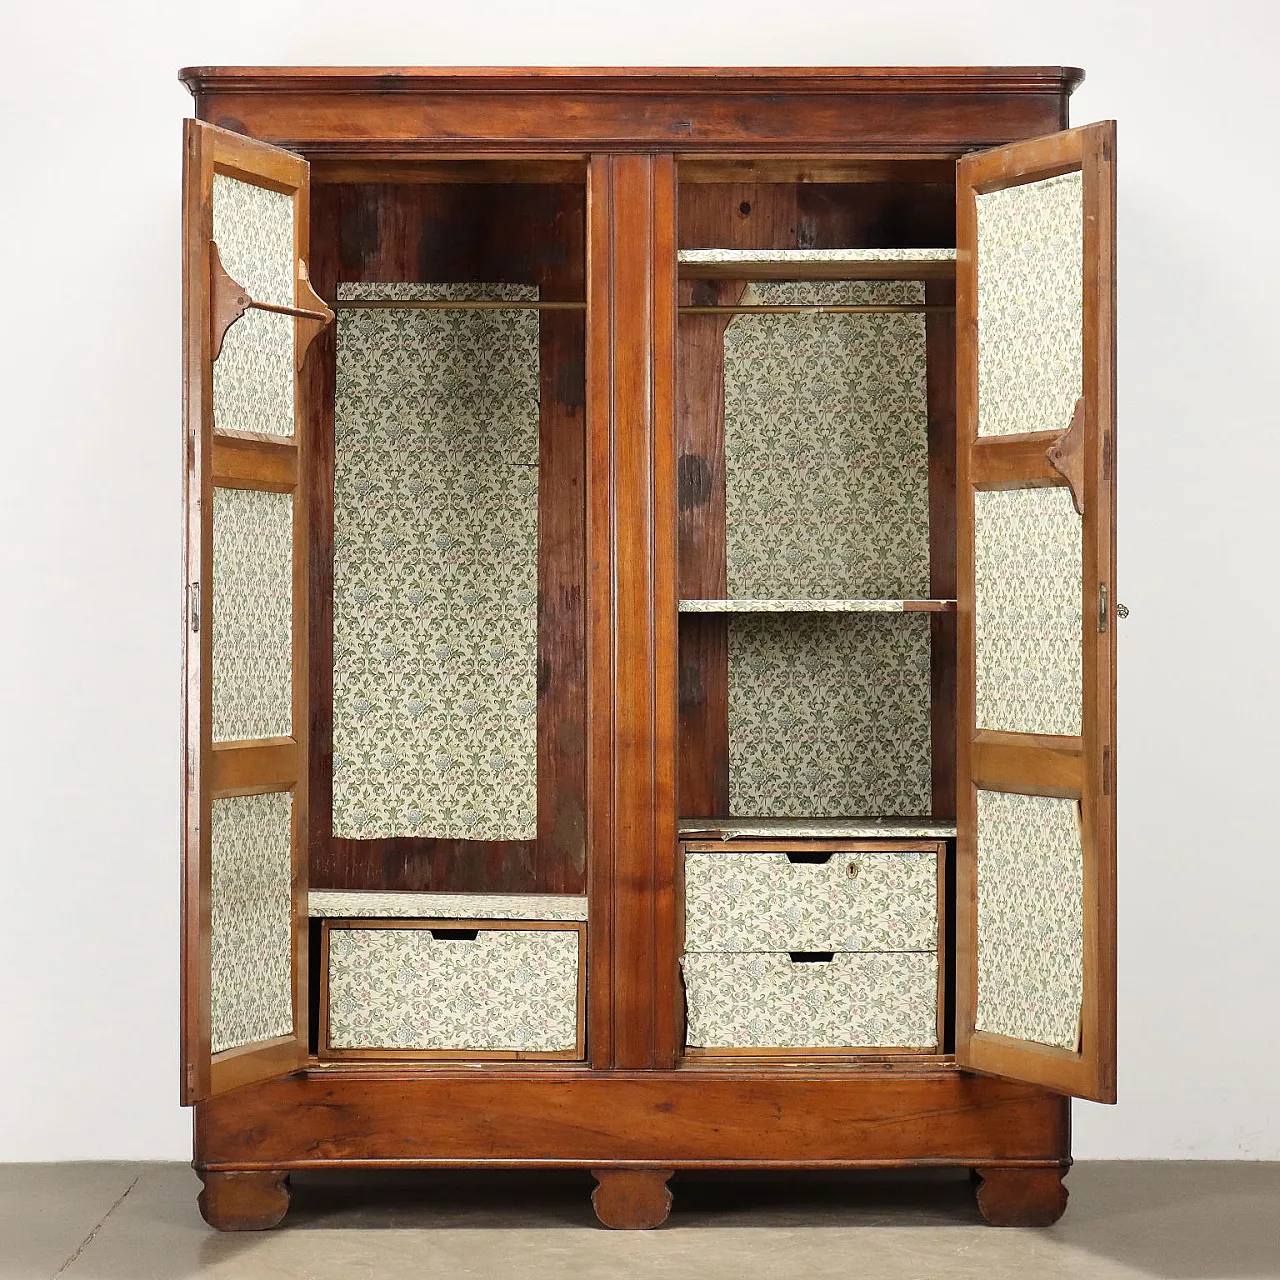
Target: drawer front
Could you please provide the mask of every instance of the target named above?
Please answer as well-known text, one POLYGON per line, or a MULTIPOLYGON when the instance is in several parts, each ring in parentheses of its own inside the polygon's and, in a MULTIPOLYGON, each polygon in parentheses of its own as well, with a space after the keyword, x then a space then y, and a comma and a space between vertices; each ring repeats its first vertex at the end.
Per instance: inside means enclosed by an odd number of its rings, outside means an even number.
POLYGON ((326 1030, 322 1042, 333 1056, 381 1051, 523 1055, 580 1056, 580 927, 516 928, 453 920, 388 926, 367 921, 326 923, 326 1030), (474 938, 435 935, 475 932, 474 938))
POLYGON ((829 962, 796 962, 786 953, 687 953, 682 960, 686 990, 688 1046, 707 1048, 900 1048, 933 1049, 937 1044, 939 970, 936 954, 923 952, 835 954, 829 962))
POLYGON ((895 852, 836 852, 824 863, 792 863, 784 852, 685 852, 685 951, 935 951, 938 945, 938 855, 935 849, 895 852))

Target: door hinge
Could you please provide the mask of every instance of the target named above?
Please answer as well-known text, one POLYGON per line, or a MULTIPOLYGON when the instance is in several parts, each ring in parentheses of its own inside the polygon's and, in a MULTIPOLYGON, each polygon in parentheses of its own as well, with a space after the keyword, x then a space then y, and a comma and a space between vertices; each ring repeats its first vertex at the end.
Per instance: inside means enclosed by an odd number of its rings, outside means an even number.
POLYGON ((1098 606, 1098 633, 1107 633, 1109 622, 1108 593, 1107 584, 1102 581, 1099 585, 1098 606))
POLYGON ((200 585, 198 581, 190 584, 189 595, 190 628, 193 633, 198 633, 200 629, 200 585))

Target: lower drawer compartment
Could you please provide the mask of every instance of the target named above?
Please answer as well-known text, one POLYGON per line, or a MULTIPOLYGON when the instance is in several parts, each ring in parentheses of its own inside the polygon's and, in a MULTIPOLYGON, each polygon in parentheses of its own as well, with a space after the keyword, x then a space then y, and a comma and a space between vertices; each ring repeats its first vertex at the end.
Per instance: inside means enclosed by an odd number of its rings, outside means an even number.
POLYGON ((809 953, 768 952, 686 953, 682 960, 687 1004, 687 1046, 705 1049, 910 1049, 929 1052, 939 1045, 939 962, 935 952, 855 953, 824 953, 816 959, 809 953))
POLYGON ((320 1054, 328 1058, 408 1057, 413 1058, 580 1058, 584 1057, 585 925, 570 922, 326 919, 322 929, 320 1054))

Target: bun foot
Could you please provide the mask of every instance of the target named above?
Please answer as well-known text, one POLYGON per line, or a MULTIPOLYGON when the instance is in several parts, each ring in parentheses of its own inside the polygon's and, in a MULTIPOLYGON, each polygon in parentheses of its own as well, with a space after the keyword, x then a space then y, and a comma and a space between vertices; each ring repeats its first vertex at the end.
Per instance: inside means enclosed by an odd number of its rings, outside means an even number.
POLYGON ((592 1204, 599 1221, 606 1227, 622 1230, 642 1230, 656 1228, 667 1219, 673 1199, 667 1183, 673 1171, 669 1169, 592 1169, 592 1174, 598 1184, 592 1195, 592 1204))
POLYGON ((198 1198, 198 1207, 207 1224, 220 1231, 252 1231, 268 1229, 275 1226, 284 1218, 290 1203, 287 1172, 279 1171, 205 1171, 200 1173, 204 1186, 198 1198))
POLYGON ((1058 1222, 1065 1210, 1069 1194, 1061 1181, 1067 1170, 1065 1166, 1040 1167, 1028 1166, 979 1166, 973 1171, 980 1180, 976 1190, 977 1205, 984 1219, 992 1225, 1006 1227, 1046 1227, 1058 1222))

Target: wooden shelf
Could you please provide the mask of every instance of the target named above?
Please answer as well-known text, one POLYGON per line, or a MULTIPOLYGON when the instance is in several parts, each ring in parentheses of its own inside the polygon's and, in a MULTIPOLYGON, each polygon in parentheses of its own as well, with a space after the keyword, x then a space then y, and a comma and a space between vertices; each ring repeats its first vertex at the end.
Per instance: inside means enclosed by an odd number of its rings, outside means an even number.
POLYGON ((912 280, 953 279, 955 272, 955 249, 898 249, 762 250, 693 249, 679 251, 678 276, 689 279, 808 280, 912 280))
POLYGON ((892 613, 915 612, 953 612, 957 606, 955 600, 941 599, 825 599, 811 598, 777 599, 742 598, 738 599, 682 599, 679 603, 680 613, 892 613))
POLYGON ((954 837, 956 833, 955 821, 925 817, 897 818, 681 818, 677 829, 682 837, 718 838, 724 840, 770 838, 866 838, 941 839, 954 837))
POLYGON ((581 896, 537 894, 467 893, 311 889, 308 895, 308 915, 315 918, 411 918, 555 921, 585 921, 587 917, 587 897, 581 896))

